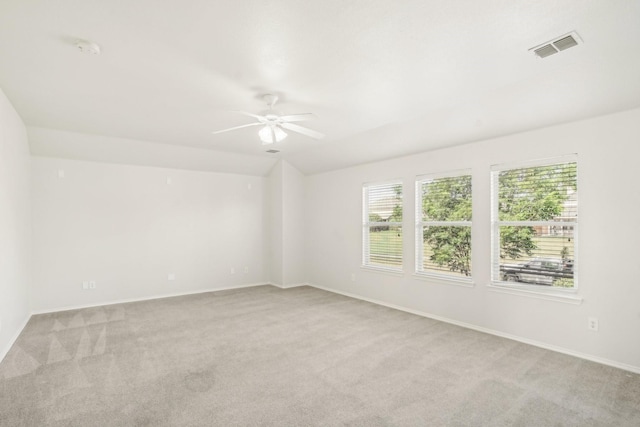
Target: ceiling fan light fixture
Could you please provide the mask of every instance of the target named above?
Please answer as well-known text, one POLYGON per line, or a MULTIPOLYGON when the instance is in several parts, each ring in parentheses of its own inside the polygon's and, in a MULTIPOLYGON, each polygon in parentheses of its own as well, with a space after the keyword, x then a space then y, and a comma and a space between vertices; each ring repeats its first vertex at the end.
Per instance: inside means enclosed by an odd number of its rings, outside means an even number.
POLYGON ((269 144, 276 142, 280 142, 287 137, 287 133, 283 131, 280 127, 273 125, 266 125, 258 132, 260 139, 264 145, 269 144), (275 136, 275 141, 273 140, 275 136))
POLYGON ((323 139, 325 135, 316 131, 296 124, 295 122, 301 122, 316 118, 312 113, 305 113, 282 115, 273 109, 274 104, 278 101, 278 97, 271 94, 267 94, 262 97, 270 110, 258 114, 242 111, 232 111, 250 117, 258 121, 212 132, 214 134, 218 134, 254 126, 260 127, 258 134, 263 145, 271 144, 283 141, 288 135, 286 131, 290 131, 296 133, 315 139, 323 139))
POLYGON ((282 130, 279 126, 274 126, 274 133, 276 138, 276 142, 280 142, 285 139, 288 135, 287 133, 282 130))

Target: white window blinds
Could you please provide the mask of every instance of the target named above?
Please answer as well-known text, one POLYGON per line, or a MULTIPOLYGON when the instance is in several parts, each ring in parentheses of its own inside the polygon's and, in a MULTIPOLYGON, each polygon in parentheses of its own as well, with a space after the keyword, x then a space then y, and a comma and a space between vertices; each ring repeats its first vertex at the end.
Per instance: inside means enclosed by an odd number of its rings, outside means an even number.
POLYGON ((472 180, 470 171, 459 171, 446 174, 434 175, 419 177, 416 183, 416 273, 437 276, 450 279, 460 279, 471 281, 471 247, 472 203, 472 180))
POLYGON ((403 217, 402 207, 403 193, 402 181, 388 183, 363 185, 363 265, 371 267, 402 271, 403 255, 402 221, 403 217))
POLYGON ((498 166, 492 167, 492 281, 518 286, 543 286, 561 288, 576 288, 576 243, 578 228, 577 156, 568 156, 561 158, 518 167, 498 166))

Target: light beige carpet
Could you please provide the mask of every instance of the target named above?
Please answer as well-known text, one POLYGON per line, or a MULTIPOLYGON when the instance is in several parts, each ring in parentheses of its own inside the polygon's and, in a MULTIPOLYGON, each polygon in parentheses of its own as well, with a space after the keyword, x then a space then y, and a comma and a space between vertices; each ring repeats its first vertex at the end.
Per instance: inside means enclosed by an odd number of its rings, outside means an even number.
POLYGON ((387 426, 398 425, 437 426, 640 426, 640 376, 635 374, 308 287, 283 290, 269 286, 109 306, 34 316, 0 366, 0 426, 303 426, 308 425, 387 426))

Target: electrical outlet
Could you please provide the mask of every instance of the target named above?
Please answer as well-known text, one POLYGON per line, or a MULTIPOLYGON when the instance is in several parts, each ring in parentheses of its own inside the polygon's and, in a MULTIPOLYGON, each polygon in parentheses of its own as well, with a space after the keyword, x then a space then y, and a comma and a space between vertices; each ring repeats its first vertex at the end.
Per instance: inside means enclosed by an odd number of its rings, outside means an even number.
POLYGON ((96 282, 92 280, 93 281, 89 281, 89 289, 95 289, 96 287, 96 282))
POLYGON ((246 266, 244 268, 244 273, 247 274, 249 273, 249 268, 250 267, 246 266))
POLYGON ((589 317, 588 320, 588 329, 594 331, 598 331, 599 327, 599 323, 598 318, 594 317, 589 317))
POLYGON ((176 277, 174 273, 169 273, 168 276, 168 280, 171 281, 175 280, 176 277))
POLYGON ((82 289, 84 290, 88 290, 89 288, 89 281, 83 281, 82 284, 82 289))

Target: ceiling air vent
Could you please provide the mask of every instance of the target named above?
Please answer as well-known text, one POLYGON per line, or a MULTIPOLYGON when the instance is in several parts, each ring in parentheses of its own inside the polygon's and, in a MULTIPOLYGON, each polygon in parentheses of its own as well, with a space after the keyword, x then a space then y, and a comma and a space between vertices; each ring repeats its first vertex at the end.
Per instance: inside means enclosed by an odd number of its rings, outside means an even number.
POLYGON ((266 150, 267 153, 273 153, 271 154, 279 153, 279 150, 271 149, 270 150, 266 150))
POLYGON ((549 56, 558 52, 552 45, 548 44, 534 50, 534 52, 538 57, 543 58, 549 56))
POLYGON ((566 49, 577 45, 578 43, 576 39, 571 35, 569 35, 564 37, 553 42, 553 46, 559 50, 560 51, 562 51, 566 49))
POLYGON ((576 32, 571 32, 546 43, 537 46, 530 49, 534 54, 540 58, 544 58, 577 45, 581 43, 582 41, 576 32))

